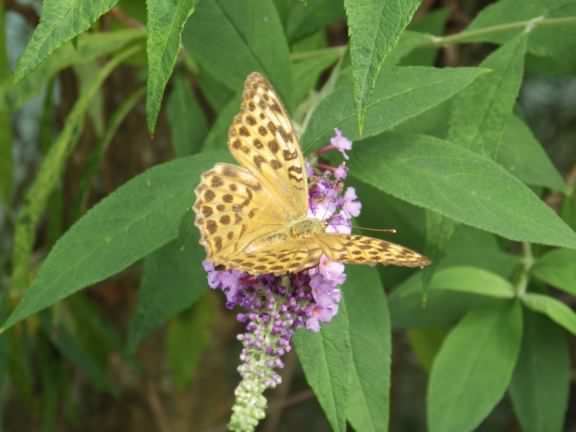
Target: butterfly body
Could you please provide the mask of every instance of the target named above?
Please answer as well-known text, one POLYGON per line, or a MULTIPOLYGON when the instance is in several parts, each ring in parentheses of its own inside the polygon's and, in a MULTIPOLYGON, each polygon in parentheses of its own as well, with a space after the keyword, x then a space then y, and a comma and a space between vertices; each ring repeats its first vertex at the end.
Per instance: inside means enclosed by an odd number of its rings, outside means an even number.
POLYGON ((325 222, 308 216, 308 182, 302 153, 288 114, 268 81, 258 73, 251 73, 246 80, 241 109, 234 119, 229 131, 229 150, 241 166, 221 163, 202 175, 200 183, 196 189, 195 222, 201 233, 201 245, 207 250, 207 257, 213 264, 254 274, 270 273, 278 275, 300 271, 317 265, 323 254, 332 260, 353 263, 395 265, 421 267, 429 263, 427 258, 405 247, 367 236, 327 233, 325 222))

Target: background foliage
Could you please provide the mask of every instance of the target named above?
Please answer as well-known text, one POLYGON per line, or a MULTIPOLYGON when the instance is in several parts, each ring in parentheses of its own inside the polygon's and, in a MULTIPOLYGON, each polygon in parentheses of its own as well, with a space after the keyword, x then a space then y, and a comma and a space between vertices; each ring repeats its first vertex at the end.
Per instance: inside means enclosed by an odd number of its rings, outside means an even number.
POLYGON ((326 144, 336 127, 355 142, 349 167, 364 207, 360 225, 398 228, 397 241, 428 253, 434 263, 425 270, 350 267, 339 317, 317 334, 299 332, 283 373, 284 384, 270 395, 268 419, 261 430, 311 430, 404 431, 459 432, 472 430, 550 432, 576 429, 573 354, 576 329, 576 196, 574 192, 576 152, 576 2, 572 0, 169 0, 0 0, 0 253, 3 330, 0 340, 0 417, 4 430, 139 431, 221 430, 226 420, 237 378, 237 325, 220 297, 208 291, 190 205, 200 172, 230 157, 226 150, 227 127, 239 106, 241 86, 248 72, 260 71, 271 80, 293 116, 306 154, 326 144))

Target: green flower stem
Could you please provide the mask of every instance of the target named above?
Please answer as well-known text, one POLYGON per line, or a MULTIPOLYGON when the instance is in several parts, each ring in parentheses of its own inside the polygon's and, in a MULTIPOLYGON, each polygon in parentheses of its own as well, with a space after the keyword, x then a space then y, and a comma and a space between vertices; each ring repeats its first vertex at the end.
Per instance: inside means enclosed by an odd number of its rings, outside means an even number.
MULTIPOLYGON (((235 391, 235 401, 232 411, 232 415, 228 427, 230 431, 237 432, 253 432, 261 420, 265 418, 267 405, 267 400, 263 394, 267 390, 268 386, 267 382, 269 375, 273 375, 275 372, 265 364, 271 359, 271 356, 265 352, 260 352, 254 348, 247 351, 249 358, 241 367, 242 379, 235 391)), ((268 347, 274 344, 274 337, 272 333, 274 324, 274 320, 270 320, 267 324, 264 332, 265 344, 268 347)), ((271 315, 278 311, 280 307, 280 302, 276 302, 275 307, 271 310, 271 315)))

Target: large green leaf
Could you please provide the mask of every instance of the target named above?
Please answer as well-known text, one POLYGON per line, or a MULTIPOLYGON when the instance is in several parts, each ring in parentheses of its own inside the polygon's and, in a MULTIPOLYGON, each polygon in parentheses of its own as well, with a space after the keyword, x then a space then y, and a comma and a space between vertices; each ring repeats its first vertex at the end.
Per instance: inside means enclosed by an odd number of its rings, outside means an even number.
POLYGON ((564 419, 568 402, 570 377, 570 359, 568 343, 564 331, 548 319, 528 311, 525 315, 525 325, 522 348, 515 371, 510 389, 513 405, 524 432, 559 432, 563 430, 564 419))
POLYGON ((50 56, 56 49, 88 29, 99 17, 115 6, 118 0, 45 0, 42 5, 42 12, 39 25, 35 29, 25 50, 18 62, 15 74, 16 82, 22 79, 50 56))
POLYGON ((344 432, 346 428, 346 410, 348 405, 351 376, 350 369, 352 360, 349 324, 345 302, 341 301, 338 313, 330 323, 323 325, 320 331, 316 333, 306 330, 298 330, 294 337, 294 345, 306 377, 326 415, 333 430, 339 432, 344 432))
POLYGON ((183 37, 184 44, 203 68, 210 72, 213 77, 236 92, 240 90, 247 75, 255 70, 263 73, 275 86, 283 100, 290 106, 291 83, 288 45, 273 1, 249 0, 241 2, 234 0, 214 0, 212 1, 200 1, 193 16, 188 20, 183 37))
POLYGON ((402 32, 407 26, 420 3, 420 0, 345 0, 345 5, 350 39, 351 57, 354 79, 354 97, 358 122, 358 135, 362 136, 364 122, 372 94, 375 93, 375 87, 386 58, 396 44, 402 32))
MULTIPOLYGON (((12 186, 12 138, 11 119, 10 112, 0 104, 0 204, 8 204, 10 201, 12 186)), ((6 48, 6 39, 5 41, 6 30, 5 9, 4 2, 0 2, 0 83, 4 82, 9 75, 10 71, 8 63, 6 48)))
POLYGON ((496 307, 472 311, 454 328, 444 341, 440 351, 435 358, 430 377, 427 398, 427 417, 430 432, 467 432, 476 428, 503 396, 510 382, 520 349, 522 338, 522 308, 518 302, 507 302, 496 307))
POLYGON ((546 187, 554 190, 561 191, 565 190, 564 180, 552 163, 548 155, 542 146, 536 139, 530 129, 519 117, 512 115, 506 121, 502 139, 502 143, 496 156, 496 161, 506 168, 520 179, 529 185, 546 187))
POLYGON ((164 323, 192 305, 206 292, 207 286, 206 275, 201 264, 206 255, 203 248, 199 246, 199 240, 198 233, 192 222, 193 218, 191 214, 186 213, 181 225, 179 237, 162 247, 146 258, 144 265, 144 271, 135 313, 130 323, 128 338, 128 349, 133 352, 143 339, 164 323))
POLYGON ((385 134, 356 144, 350 160, 351 171, 355 177, 388 193, 415 205, 431 209, 457 221, 492 232, 513 240, 523 241, 576 248, 576 234, 546 205, 529 189, 517 179, 490 159, 449 142, 428 136, 416 135, 385 134))
POLYGON ((181 36, 185 23, 194 11, 196 0, 147 0, 147 12, 148 16, 147 23, 148 34, 147 43, 148 67, 147 100, 146 110, 148 127, 150 132, 154 131, 165 88, 174 68, 181 43, 181 36))
POLYGON ((546 295, 529 293, 523 296, 522 295, 522 300, 528 308, 545 315, 558 324, 563 327, 574 335, 576 335, 576 312, 568 306, 555 298, 546 295))
MULTIPOLYGON (((424 67, 389 67, 380 75, 366 104, 366 113, 363 136, 367 137, 379 134, 394 127, 402 122, 418 115, 448 99, 469 85, 488 70, 475 68, 463 68, 443 69, 424 67)), ((346 80, 321 102, 311 119, 302 139, 304 149, 313 150, 327 144, 335 128, 339 128, 351 140, 359 139, 354 112, 354 102, 350 80, 346 80)))
POLYGON ((506 121, 512 113, 518 94, 523 75, 527 34, 522 34, 496 50, 480 65, 493 70, 492 74, 481 77, 456 97, 452 105, 452 109, 448 139, 456 144, 468 147, 474 151, 484 154, 496 159, 501 146, 505 144, 502 140, 506 121))
POLYGON ((387 303, 377 270, 368 267, 350 266, 347 269, 348 278, 344 288, 344 296, 348 313, 352 360, 350 367, 351 379, 351 388, 347 410, 347 417, 355 430, 369 432, 388 431, 389 415, 390 367, 391 359, 391 329, 387 303))
POLYGON ((30 277, 30 266, 33 247, 35 242, 36 228, 47 205, 49 197, 58 183, 66 162, 77 140, 77 134, 81 127, 86 113, 90 106, 92 100, 105 80, 119 64, 138 52, 139 47, 131 47, 118 54, 103 67, 99 71, 95 78, 84 90, 68 116, 65 126, 45 157, 35 179, 26 194, 24 205, 18 215, 14 236, 13 257, 12 290, 22 290, 28 286, 30 277))
POLYGON ((114 274, 177 237, 180 220, 185 213, 190 210, 194 197, 193 191, 201 172, 212 166, 215 162, 227 158, 225 153, 209 153, 176 160, 153 168, 134 178, 92 208, 61 237, 44 261, 33 284, 25 293, 24 297, 3 327, 8 327, 36 312, 79 290, 114 274))

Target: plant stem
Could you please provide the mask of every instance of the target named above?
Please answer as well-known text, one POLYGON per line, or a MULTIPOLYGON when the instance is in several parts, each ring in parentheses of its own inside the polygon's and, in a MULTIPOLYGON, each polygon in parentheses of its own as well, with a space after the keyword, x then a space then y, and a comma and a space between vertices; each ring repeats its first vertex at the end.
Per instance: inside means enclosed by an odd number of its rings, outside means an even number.
POLYGON ((537 17, 527 20, 490 26, 476 30, 466 31, 447 36, 431 36, 429 40, 429 45, 440 46, 444 46, 459 43, 461 43, 488 35, 508 32, 525 28, 527 32, 535 28, 542 27, 564 25, 572 24, 576 23, 576 16, 568 16, 570 17, 547 18, 541 17, 537 17))

